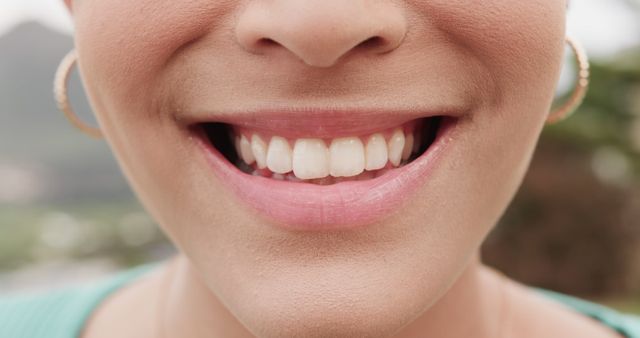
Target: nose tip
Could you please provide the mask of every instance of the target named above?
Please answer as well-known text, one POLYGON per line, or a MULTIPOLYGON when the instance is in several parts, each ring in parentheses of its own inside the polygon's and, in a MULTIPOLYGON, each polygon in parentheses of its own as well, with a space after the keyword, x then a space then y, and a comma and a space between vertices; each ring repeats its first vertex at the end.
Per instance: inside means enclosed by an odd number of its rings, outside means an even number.
POLYGON ((345 55, 350 53, 377 54, 389 52, 400 45, 406 33, 406 20, 400 8, 388 1, 346 0, 293 0, 263 1, 257 0, 249 3, 238 19, 235 32, 238 43, 246 50, 253 53, 266 55, 275 50, 285 50, 293 54, 309 66, 320 67, 329 67, 334 65, 345 55))

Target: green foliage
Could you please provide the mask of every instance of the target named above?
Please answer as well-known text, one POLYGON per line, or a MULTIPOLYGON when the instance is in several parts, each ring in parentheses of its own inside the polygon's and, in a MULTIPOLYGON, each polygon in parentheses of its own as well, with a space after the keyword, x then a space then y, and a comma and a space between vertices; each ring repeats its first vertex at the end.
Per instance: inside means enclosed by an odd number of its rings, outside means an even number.
POLYGON ((86 203, 75 202, 71 205, 25 206, 26 207, 8 206, 0 207, 0 245, 0 271, 13 270, 25 265, 54 260, 80 260, 101 257, 107 257, 124 266, 130 266, 156 259, 156 255, 165 255, 174 251, 171 246, 153 221, 134 200, 94 201, 86 203))

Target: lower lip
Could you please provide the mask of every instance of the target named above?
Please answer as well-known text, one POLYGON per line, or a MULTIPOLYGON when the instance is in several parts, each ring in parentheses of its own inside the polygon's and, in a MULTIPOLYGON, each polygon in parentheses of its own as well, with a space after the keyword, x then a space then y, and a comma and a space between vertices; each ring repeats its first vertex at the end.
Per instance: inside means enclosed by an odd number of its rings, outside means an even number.
POLYGON ((366 181, 349 181, 328 185, 281 181, 247 174, 242 172, 228 161, 203 135, 194 138, 199 148, 203 150, 207 159, 221 183, 236 194, 239 200, 251 207, 261 216, 275 225, 288 230, 311 231, 339 229, 346 230, 378 222, 400 209, 403 203, 414 195, 416 191, 429 177, 452 142, 457 123, 454 119, 445 118, 440 126, 436 139, 426 152, 412 162, 400 168, 394 169, 381 176, 366 181))

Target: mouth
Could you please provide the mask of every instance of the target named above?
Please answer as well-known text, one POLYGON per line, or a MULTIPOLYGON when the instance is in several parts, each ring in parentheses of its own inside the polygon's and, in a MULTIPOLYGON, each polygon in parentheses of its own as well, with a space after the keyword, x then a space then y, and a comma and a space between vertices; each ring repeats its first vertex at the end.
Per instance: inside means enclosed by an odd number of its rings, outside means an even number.
POLYGON ((226 160, 243 173, 276 180, 323 185, 330 185, 348 181, 362 181, 382 176, 390 171, 404 166, 412 162, 426 151, 435 139, 443 117, 437 116, 413 120, 399 126, 378 131, 369 135, 357 135, 328 138, 307 137, 294 139, 271 133, 244 128, 221 122, 202 123, 199 127, 210 145, 222 154, 226 160))
POLYGON ((189 124, 189 129, 220 180, 242 200, 274 224, 293 230, 320 230, 352 228, 376 222, 393 213, 424 181, 437 162, 450 140, 459 116, 443 114, 393 114, 329 112, 325 111, 285 112, 281 111, 219 116, 189 124))

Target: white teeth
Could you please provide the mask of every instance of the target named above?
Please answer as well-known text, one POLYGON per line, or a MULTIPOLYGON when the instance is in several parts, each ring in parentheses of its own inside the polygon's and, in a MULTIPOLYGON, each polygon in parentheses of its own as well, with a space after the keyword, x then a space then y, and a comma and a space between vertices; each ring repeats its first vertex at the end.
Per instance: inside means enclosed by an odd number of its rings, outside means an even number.
POLYGON ((388 154, 389 160, 394 166, 398 166, 400 164, 405 143, 405 138, 404 134, 400 128, 397 128, 393 133, 388 143, 388 154))
POLYGON ((384 167, 388 161, 388 153, 387 144, 382 134, 373 134, 369 139, 366 146, 366 161, 365 170, 376 170, 380 169, 384 167))
POLYGON ((260 170, 268 168, 274 176, 267 176, 276 179, 293 181, 308 180, 315 183, 319 182, 323 179, 331 178, 330 183, 336 183, 355 176, 359 179, 367 179, 379 176, 380 172, 388 168, 389 161, 395 168, 406 162, 419 147, 419 135, 409 134, 405 136, 402 128, 395 128, 390 138, 386 140, 382 133, 377 133, 368 137, 365 145, 360 137, 345 137, 333 139, 328 148, 324 140, 317 138, 304 138, 293 141, 293 150, 288 140, 279 136, 273 136, 268 143, 258 134, 252 134, 250 139, 239 133, 233 140, 237 153, 244 163, 240 163, 255 175, 262 175, 260 170))
POLYGON ((330 147, 330 174, 334 177, 348 177, 355 176, 363 172, 365 167, 365 158, 364 147, 361 140, 357 137, 348 137, 344 138, 338 138, 333 140, 330 147))
POLYGON ((255 162, 255 158, 253 154, 253 152, 251 148, 251 144, 247 138, 243 135, 242 135, 240 139, 239 148, 240 146, 240 154, 244 162, 249 165, 255 162))
POLYGON ((263 169, 267 167, 267 155, 268 147, 265 141, 258 135, 254 134, 251 140, 251 148, 256 161, 257 165, 259 169, 263 169))
POLYGON ((322 178, 329 175, 329 152, 323 140, 319 139, 298 139, 295 143, 293 152, 292 161, 293 171, 296 177, 303 179, 309 179, 322 178))
POLYGON ((402 153, 402 160, 408 160, 412 153, 414 142, 414 138, 413 134, 410 134, 405 137, 405 144, 402 153))
POLYGON ((292 170, 292 151, 290 146, 287 140, 283 138, 278 136, 273 136, 269 144, 267 155, 267 165, 270 170, 275 173, 283 174, 288 172, 292 170))

